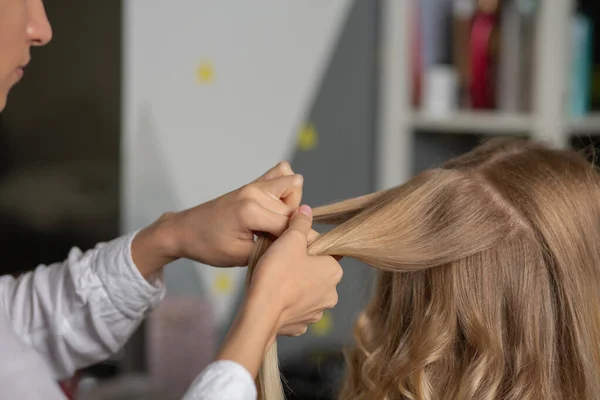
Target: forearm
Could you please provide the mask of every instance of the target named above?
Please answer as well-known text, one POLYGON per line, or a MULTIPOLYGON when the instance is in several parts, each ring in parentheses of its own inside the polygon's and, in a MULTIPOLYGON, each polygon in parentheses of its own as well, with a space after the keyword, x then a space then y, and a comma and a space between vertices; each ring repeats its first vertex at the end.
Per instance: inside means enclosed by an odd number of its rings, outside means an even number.
POLYGON ((198 377, 190 387, 183 400, 215 400, 227 398, 233 400, 255 400, 257 396, 257 390, 254 382, 266 351, 275 338, 278 323, 276 310, 273 309, 273 304, 253 296, 246 299, 237 316, 214 362, 209 365, 198 377))

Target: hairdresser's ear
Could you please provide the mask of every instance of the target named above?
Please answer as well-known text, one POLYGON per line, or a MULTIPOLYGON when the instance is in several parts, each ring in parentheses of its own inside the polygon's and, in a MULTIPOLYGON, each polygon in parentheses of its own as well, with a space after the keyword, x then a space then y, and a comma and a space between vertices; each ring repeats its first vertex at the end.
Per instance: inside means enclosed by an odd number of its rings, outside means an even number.
POLYGON ((261 181, 268 180, 284 176, 293 175, 294 173, 290 165, 287 161, 283 161, 279 163, 256 180, 256 182, 261 181))

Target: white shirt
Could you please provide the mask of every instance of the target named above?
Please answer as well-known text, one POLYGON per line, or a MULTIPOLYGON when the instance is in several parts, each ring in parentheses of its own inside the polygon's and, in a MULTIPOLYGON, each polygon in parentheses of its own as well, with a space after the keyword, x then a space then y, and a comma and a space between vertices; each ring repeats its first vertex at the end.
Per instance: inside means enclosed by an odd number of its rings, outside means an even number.
MULTIPOLYGON (((148 280, 142 277, 131 258, 131 244, 135 232, 107 243, 103 243, 84 253, 74 247, 64 262, 38 268, 16 279, 8 276, 0 277, 0 400, 27 399, 65 400, 56 381, 71 376, 76 370, 107 359, 122 347, 145 317, 158 305, 165 295, 165 286, 160 275, 148 280)), ((254 400, 257 396, 253 378, 245 368, 231 361, 220 361, 211 364, 198 377, 185 395, 184 400, 254 400)))

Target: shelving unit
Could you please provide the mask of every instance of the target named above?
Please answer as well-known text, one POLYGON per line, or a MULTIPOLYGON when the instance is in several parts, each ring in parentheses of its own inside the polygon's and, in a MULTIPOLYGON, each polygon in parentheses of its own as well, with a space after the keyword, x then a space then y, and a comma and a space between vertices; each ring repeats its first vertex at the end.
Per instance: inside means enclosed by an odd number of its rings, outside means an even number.
POLYGON ((414 110, 411 105, 410 56, 411 30, 411 2, 406 0, 382 0, 381 40, 382 62, 380 70, 380 79, 377 148, 377 185, 381 189, 397 185, 409 179, 414 173, 415 136, 422 132, 432 132, 451 135, 472 132, 482 136, 508 135, 529 136, 559 148, 569 146, 572 135, 590 134, 600 131, 600 113, 573 120, 569 118, 565 107, 568 85, 570 50, 568 44, 570 20, 574 7, 574 0, 538 0, 535 40, 533 95, 533 111, 528 114, 511 114, 500 111, 482 112, 460 111, 447 117, 433 117, 414 110))

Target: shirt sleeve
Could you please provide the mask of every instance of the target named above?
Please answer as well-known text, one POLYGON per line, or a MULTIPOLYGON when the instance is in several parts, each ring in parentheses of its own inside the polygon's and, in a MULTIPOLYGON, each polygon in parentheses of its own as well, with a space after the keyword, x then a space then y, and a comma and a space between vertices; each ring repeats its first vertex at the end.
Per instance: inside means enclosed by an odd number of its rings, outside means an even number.
POLYGON ((14 331, 8 322, 6 313, 0 308, 0 400, 26 399, 67 400, 58 385, 49 372, 40 356, 16 336, 14 331))
POLYGON ((105 360, 117 352, 134 332, 142 320, 164 298, 165 286, 160 274, 146 281, 140 274, 131 257, 131 244, 136 232, 102 244, 86 252, 73 248, 64 262, 40 267, 17 278, 7 277, 0 278, 0 303, 14 332, 24 343, 32 348, 44 359, 54 378, 61 379, 70 376, 78 369, 105 360))
POLYGON ((182 400, 257 400, 257 390, 253 379, 250 373, 242 366, 232 361, 222 360, 211 363, 194 381, 182 400))

